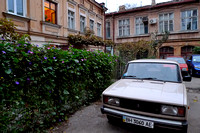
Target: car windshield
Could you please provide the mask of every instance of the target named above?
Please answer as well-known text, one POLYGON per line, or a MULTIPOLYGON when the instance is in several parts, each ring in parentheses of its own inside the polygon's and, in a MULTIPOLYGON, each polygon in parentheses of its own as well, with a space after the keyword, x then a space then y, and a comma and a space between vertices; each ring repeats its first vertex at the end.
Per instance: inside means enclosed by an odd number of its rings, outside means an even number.
POLYGON ((180 76, 179 69, 178 65, 174 64, 172 64, 166 63, 168 64, 162 63, 150 63, 146 62, 148 63, 129 63, 125 73, 124 72, 123 78, 131 78, 145 80, 154 80, 168 82, 181 82, 181 78, 180 76))
POLYGON ((193 62, 200 62, 200 56, 193 56, 193 62))
POLYGON ((173 57, 169 57, 166 59, 176 61, 180 64, 186 64, 185 60, 183 58, 173 57))

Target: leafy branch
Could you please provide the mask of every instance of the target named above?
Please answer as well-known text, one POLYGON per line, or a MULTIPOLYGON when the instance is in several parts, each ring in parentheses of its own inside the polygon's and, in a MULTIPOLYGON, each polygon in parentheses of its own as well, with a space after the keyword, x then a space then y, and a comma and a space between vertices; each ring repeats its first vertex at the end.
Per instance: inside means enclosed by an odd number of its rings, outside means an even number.
POLYGON ((158 31, 154 31, 156 32, 152 32, 151 35, 151 43, 150 44, 153 49, 153 54, 156 58, 157 54, 157 51, 161 48, 162 44, 166 42, 168 39, 170 32, 166 31, 161 34, 158 33, 158 31))

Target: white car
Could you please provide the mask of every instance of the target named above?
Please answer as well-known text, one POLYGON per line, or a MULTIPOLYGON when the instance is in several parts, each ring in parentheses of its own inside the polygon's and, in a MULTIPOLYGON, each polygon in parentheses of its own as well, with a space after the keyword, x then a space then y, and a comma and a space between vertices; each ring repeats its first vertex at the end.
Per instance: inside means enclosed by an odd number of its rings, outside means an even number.
POLYGON ((182 77, 180 68, 178 63, 174 61, 165 60, 159 59, 147 59, 145 60, 135 60, 128 63, 122 78, 110 86, 102 93, 103 97, 103 105, 101 108, 101 112, 107 115, 108 120, 112 120, 114 118, 119 118, 123 122, 145 127, 150 128, 162 127, 175 130, 179 130, 184 133, 187 133, 188 123, 187 121, 189 105, 188 107, 187 93, 185 85, 182 81, 191 81, 191 77, 189 76, 182 77))

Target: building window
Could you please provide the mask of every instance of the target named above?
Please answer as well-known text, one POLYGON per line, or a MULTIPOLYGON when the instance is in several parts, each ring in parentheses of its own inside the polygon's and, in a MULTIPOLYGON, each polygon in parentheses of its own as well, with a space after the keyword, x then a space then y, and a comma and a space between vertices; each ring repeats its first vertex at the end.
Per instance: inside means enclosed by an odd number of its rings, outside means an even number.
POLYGON ((75 13, 69 10, 68 11, 68 28, 73 29, 75 29, 75 13))
POLYGON ((94 28, 94 21, 90 19, 90 30, 92 30, 93 32, 94 28))
POLYGON ((160 14, 159 17, 159 32, 172 31, 173 31, 173 27, 174 15, 173 13, 168 13, 166 14, 160 14))
POLYGON ((8 8, 8 12, 18 15, 23 16, 25 16, 25 7, 26 9, 25 2, 27 1, 23 0, 7 0, 8 8))
POLYGON ((84 32, 85 24, 85 17, 84 16, 80 16, 80 31, 83 32, 84 32))
POLYGON ((93 6, 94 5, 90 4, 90 10, 93 11, 93 6))
POLYGON ((110 22, 106 22, 106 38, 110 38, 110 22))
POLYGON ((84 0, 80 0, 80 3, 83 4, 84 4, 84 0))
POLYGON ((181 30, 196 30, 197 28, 197 24, 198 18, 197 9, 193 10, 189 10, 183 11, 181 13, 181 30))
POLYGON ((145 34, 149 33, 148 32, 148 21, 146 21, 147 19, 147 17, 140 17, 136 18, 136 35, 145 34))
POLYGON ((97 23, 97 36, 101 36, 101 24, 99 23, 97 23))
POLYGON ((108 53, 112 55, 113 57, 114 53, 114 50, 112 46, 106 46, 106 53, 108 53))
POLYGON ((130 24, 129 19, 122 19, 124 20, 119 20, 119 36, 129 36, 130 34, 130 24))
POLYGON ((56 10, 56 8, 57 4, 50 1, 45 0, 44 8, 45 12, 45 20, 46 22, 50 22, 54 24, 58 23, 56 21, 56 16, 57 18, 56 13, 57 8, 56 10))

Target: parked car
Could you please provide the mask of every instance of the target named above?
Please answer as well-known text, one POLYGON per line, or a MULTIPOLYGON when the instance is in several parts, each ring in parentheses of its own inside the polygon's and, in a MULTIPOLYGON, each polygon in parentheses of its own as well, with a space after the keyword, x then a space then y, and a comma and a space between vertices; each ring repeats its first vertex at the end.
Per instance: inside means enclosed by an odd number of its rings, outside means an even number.
POLYGON ((188 75, 188 66, 186 62, 183 57, 179 56, 170 56, 165 59, 177 61, 178 62, 181 69, 182 75, 188 75))
POLYGON ((192 55, 189 59, 188 61, 187 59, 187 63, 189 70, 190 74, 193 76, 197 75, 200 76, 200 55, 192 55))
POLYGON ((178 130, 184 133, 187 133, 188 123, 188 111, 189 107, 188 104, 187 93, 185 85, 182 81, 191 81, 191 75, 181 77, 181 73, 180 68, 178 63, 174 61, 165 60, 161 59, 147 59, 145 60, 136 60, 128 62, 125 72, 120 80, 119 80, 110 86, 102 93, 103 100, 103 105, 101 108, 101 112, 107 115, 108 120, 110 121, 118 119, 122 122, 154 129, 158 127, 167 128, 171 128, 175 130, 178 130))

